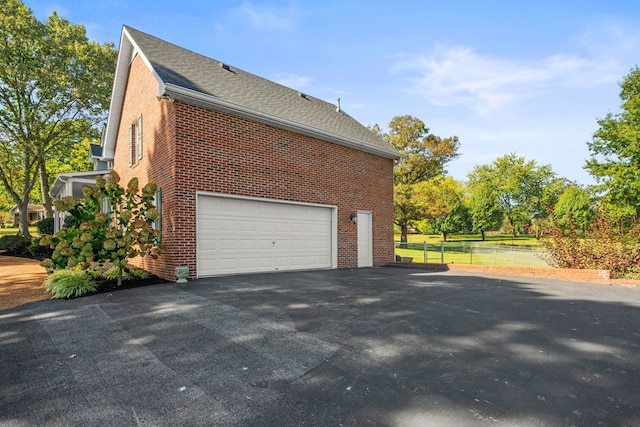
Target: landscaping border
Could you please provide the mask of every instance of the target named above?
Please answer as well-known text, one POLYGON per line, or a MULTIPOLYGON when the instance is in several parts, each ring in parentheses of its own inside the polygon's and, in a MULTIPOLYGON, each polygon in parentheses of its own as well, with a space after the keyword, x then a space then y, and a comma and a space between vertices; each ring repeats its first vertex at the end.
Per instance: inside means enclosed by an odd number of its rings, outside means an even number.
POLYGON ((609 270, 584 269, 572 269, 525 266, 476 265, 467 264, 412 263, 393 262, 389 266, 445 271, 461 271, 465 272, 489 274, 526 277, 540 277, 561 280, 613 285, 614 284, 634 287, 640 285, 640 280, 628 279, 612 279, 609 270))

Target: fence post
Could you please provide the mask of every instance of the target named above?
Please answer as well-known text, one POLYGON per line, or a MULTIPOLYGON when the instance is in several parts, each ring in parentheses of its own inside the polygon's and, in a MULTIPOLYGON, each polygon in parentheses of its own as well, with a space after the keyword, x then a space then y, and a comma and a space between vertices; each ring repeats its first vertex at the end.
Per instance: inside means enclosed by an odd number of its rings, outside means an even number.
POLYGON ((441 244, 441 264, 444 264, 444 241, 442 241, 441 244))
POLYGON ((529 261, 529 266, 533 265, 534 257, 534 247, 530 248, 529 261))
POLYGON ((424 244, 424 263, 427 264, 428 257, 427 252, 427 242, 425 239, 424 244))
POLYGON ((470 245, 470 264, 473 264, 473 245, 470 245))

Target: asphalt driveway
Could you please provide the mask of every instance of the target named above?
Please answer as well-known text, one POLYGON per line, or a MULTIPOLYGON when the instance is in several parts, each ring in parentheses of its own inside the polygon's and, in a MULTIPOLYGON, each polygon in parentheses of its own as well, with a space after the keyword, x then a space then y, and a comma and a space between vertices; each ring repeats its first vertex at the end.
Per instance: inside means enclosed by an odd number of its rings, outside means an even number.
POLYGON ((0 312, 0 426, 46 425, 145 426, 205 425, 226 426, 324 426, 377 425, 385 426, 490 425, 544 426, 575 425, 640 426, 640 288, 471 275, 397 268, 379 268, 236 276, 154 286, 65 301, 46 300, 0 312))

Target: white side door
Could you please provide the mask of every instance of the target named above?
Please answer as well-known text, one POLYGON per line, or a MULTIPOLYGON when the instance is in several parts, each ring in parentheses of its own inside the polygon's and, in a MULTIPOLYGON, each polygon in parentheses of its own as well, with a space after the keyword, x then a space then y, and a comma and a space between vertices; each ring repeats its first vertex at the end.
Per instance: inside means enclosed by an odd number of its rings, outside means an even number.
POLYGON ((372 231, 372 212, 368 211, 357 211, 357 235, 358 257, 358 267, 369 267, 373 266, 373 254, 372 231))

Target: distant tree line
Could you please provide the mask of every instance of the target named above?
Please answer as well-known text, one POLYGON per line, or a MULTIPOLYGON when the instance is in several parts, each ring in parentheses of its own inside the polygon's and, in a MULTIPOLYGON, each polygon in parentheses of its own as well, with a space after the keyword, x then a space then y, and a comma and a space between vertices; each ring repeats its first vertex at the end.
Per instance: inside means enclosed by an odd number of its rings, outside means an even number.
POLYGON ((620 275, 640 275, 640 235, 638 221, 640 214, 640 70, 636 65, 620 84, 621 112, 610 113, 598 121, 599 128, 587 144, 591 155, 584 168, 596 179, 597 185, 586 187, 558 176, 551 167, 512 153, 501 156, 490 164, 476 165, 463 182, 446 176, 446 164, 458 156, 459 140, 454 136, 443 138, 433 135, 420 119, 410 116, 393 117, 386 133, 377 125, 370 128, 394 146, 402 154, 395 167, 394 182, 395 223, 400 232, 401 244, 407 241, 407 233, 411 226, 424 233, 441 234, 444 241, 450 233, 478 233, 484 241, 486 232, 503 231, 515 236, 522 233, 537 235, 548 250, 548 261, 559 267, 592 268, 607 268, 620 275))

